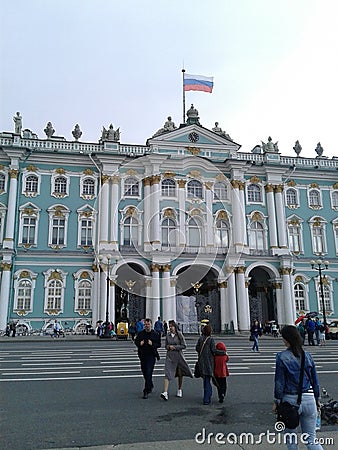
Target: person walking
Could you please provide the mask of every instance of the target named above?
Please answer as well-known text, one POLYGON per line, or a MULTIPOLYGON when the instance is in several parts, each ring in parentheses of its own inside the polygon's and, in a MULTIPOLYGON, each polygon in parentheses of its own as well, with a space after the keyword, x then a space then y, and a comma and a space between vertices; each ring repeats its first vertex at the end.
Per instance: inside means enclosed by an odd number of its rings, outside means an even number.
POLYGON ((211 401, 212 394, 212 390, 211 379, 214 374, 214 354, 223 355, 227 353, 216 349, 215 340, 211 337, 212 331, 212 327, 208 324, 203 327, 201 332, 202 334, 199 339, 196 345, 196 351, 199 353, 198 364, 201 376, 203 380, 203 405, 209 405, 211 401))
POLYGON ((136 323, 136 334, 137 334, 143 330, 144 328, 144 321, 140 318, 136 323))
POLYGON ((262 330, 257 320, 255 320, 250 330, 253 341, 252 351, 254 352, 255 350, 258 352, 259 352, 258 339, 258 337, 262 335, 262 330))
MULTIPOLYGON (((289 402, 290 404, 297 405, 298 389, 301 373, 301 364, 303 356, 304 358, 304 372, 301 401, 299 408, 300 422, 303 437, 306 436, 302 442, 305 443, 308 450, 322 450, 322 446, 316 443, 316 422, 318 411, 320 408, 319 396, 320 398, 320 389, 315 364, 310 353, 303 350, 302 343, 302 338, 296 326, 288 325, 282 328, 281 334, 285 345, 287 349, 276 354, 276 360, 274 386, 274 394, 275 400, 273 409, 276 413, 279 402, 289 402)), ((286 429, 286 432, 291 434, 285 436, 288 450, 294 450, 298 449, 297 442, 297 436, 294 430, 286 429)))
POLYGON ((183 334, 179 331, 175 321, 169 321, 169 332, 165 339, 165 347, 167 351, 166 355, 165 366, 164 391, 161 394, 161 398, 166 401, 168 400, 168 392, 169 382, 178 376, 178 388, 176 396, 180 398, 183 396, 182 390, 183 376, 194 377, 191 370, 183 355, 183 351, 186 347, 186 343, 183 334))
POLYGON ((136 330, 136 325, 134 321, 132 321, 129 326, 128 331, 129 335, 130 334, 132 342, 136 341, 135 340, 136 330))
POLYGON ((140 360, 142 373, 145 381, 143 393, 143 399, 147 399, 149 393, 151 393, 153 389, 153 385, 152 376, 155 364, 156 357, 158 353, 157 349, 161 347, 161 341, 159 335, 156 331, 152 329, 152 321, 150 318, 146 318, 144 322, 144 329, 138 333, 135 339, 135 343, 138 348, 138 356, 140 360))
POLYGON ((308 345, 316 346, 315 345, 314 338, 315 326, 315 322, 310 318, 309 317, 306 323, 306 330, 308 334, 308 345))
POLYGON ((163 321, 163 328, 164 336, 166 336, 168 331, 168 325, 166 321, 163 321))
POLYGON ((226 353, 222 355, 215 354, 214 359, 215 366, 214 368, 215 382, 217 389, 218 393, 219 403, 223 403, 224 399, 226 395, 227 387, 227 378, 229 375, 229 371, 227 365, 229 358, 225 344, 222 342, 218 342, 216 345, 216 349, 226 353))
POLYGON ((154 330, 158 332, 160 336, 161 338, 164 332, 163 322, 162 321, 160 315, 154 325, 154 330))

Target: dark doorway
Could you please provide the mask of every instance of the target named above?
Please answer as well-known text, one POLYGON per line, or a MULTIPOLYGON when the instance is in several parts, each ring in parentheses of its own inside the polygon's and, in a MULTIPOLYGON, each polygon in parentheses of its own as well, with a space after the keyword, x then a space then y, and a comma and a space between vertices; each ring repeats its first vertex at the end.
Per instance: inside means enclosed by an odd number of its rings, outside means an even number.
POLYGON ((117 271, 117 283, 115 289, 115 317, 116 323, 126 320, 129 322, 145 318, 146 314, 146 303, 143 270, 138 264, 129 263, 120 267, 117 271))
POLYGON ((258 320, 262 325, 273 320, 277 320, 277 314, 275 292, 271 282, 270 274, 263 268, 257 267, 252 270, 249 275, 251 278, 248 290, 249 292, 250 318, 251 322, 258 320))

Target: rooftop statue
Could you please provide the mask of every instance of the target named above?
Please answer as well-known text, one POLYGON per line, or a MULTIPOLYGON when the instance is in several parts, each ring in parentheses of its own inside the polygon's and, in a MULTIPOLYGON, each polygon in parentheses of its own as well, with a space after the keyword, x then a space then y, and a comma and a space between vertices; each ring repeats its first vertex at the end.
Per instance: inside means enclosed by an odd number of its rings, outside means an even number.
POLYGON ((101 137, 101 141, 105 141, 118 142, 120 139, 120 132, 119 128, 116 130, 115 131, 112 124, 110 124, 108 130, 104 127, 103 128, 101 137))
POLYGON ((22 126, 22 115, 21 117, 20 112, 16 112, 16 114, 13 118, 15 125, 15 133, 17 134, 21 134, 22 126))
POLYGON ((186 112, 188 118, 186 122, 188 126, 189 125, 195 124, 200 125, 198 114, 198 110, 195 108, 193 104, 192 103, 190 109, 186 112))
POLYGON ((320 143, 320 141, 317 145, 315 150, 319 158, 320 157, 321 157, 323 153, 324 150, 320 143))
POLYGON ((219 123, 217 122, 215 122, 215 126, 216 127, 212 128, 212 131, 221 136, 226 138, 230 140, 232 140, 230 136, 224 131, 223 131, 221 127, 219 127, 219 123))
POLYGON ((82 132, 78 124, 76 124, 74 130, 73 129, 72 134, 76 141, 81 138, 82 132))
POLYGON ((47 139, 50 139, 53 135, 55 132, 54 128, 53 127, 51 122, 48 122, 45 129, 44 130, 45 133, 47 137, 47 139))
POLYGON ((298 139, 295 143, 295 147, 294 145, 293 149, 297 155, 298 157, 301 152, 302 148, 302 147, 299 142, 298 139))
POLYGON ((268 139, 268 143, 263 143, 265 142, 261 141, 262 143, 263 152, 273 152, 277 153, 279 151, 278 146, 278 142, 274 143, 273 144, 272 139, 269 135, 268 139))
POLYGON ((172 116, 168 116, 167 120, 164 124, 163 128, 161 128, 151 137, 155 137, 175 130, 176 129, 176 125, 175 124, 172 120, 172 116))

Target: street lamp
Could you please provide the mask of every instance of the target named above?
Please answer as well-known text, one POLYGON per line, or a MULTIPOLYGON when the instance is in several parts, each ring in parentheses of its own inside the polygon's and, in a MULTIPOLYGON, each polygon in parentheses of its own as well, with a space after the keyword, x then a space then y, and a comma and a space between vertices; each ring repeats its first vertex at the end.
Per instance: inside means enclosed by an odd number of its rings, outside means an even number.
POLYGON ((322 304, 322 309, 324 325, 325 326, 327 325, 326 318, 325 303, 323 285, 323 281, 322 272, 324 269, 323 265, 324 267, 325 265, 325 269, 328 269, 329 263, 328 261, 322 261, 323 260, 319 259, 316 261, 312 260, 311 262, 310 260, 311 268, 318 271, 319 273, 320 292, 321 296, 322 304), (316 268, 315 264, 317 264, 316 268))
MULTIPOLYGON (((107 262, 106 265, 107 269, 106 276, 106 311, 105 324, 105 328, 104 333, 100 336, 103 338, 109 338, 111 337, 109 328, 108 323, 109 325, 109 312, 110 292, 110 265, 111 255, 107 253, 106 258, 107 262)), ((103 262, 103 257, 104 256, 100 255, 100 261, 103 262)))

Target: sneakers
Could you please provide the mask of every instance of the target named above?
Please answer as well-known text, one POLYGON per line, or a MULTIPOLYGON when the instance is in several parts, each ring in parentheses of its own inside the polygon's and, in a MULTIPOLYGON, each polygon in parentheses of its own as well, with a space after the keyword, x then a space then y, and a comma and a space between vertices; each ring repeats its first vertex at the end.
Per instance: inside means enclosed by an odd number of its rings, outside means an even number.
POLYGON ((181 389, 178 389, 176 396, 180 398, 182 398, 183 394, 181 389))
POLYGON ((168 393, 166 392, 162 392, 160 396, 163 400, 168 401, 168 393))

